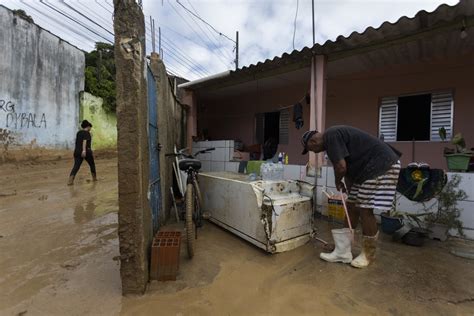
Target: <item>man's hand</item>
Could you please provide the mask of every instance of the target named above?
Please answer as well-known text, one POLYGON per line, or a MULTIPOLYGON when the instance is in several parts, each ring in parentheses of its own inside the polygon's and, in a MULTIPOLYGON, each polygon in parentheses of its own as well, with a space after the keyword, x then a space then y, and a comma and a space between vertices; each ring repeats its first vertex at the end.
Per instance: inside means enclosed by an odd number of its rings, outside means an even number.
POLYGON ((335 176, 335 181, 336 187, 339 191, 341 190, 345 190, 345 187, 342 181, 346 173, 347 169, 346 161, 343 159, 333 164, 335 176))
POLYGON ((82 150, 81 157, 84 158, 85 158, 87 153, 85 150, 83 152, 82 150))
POLYGON ((337 183, 336 181, 336 187, 338 191, 342 191, 343 193, 347 193, 346 190, 344 183, 342 181, 338 181, 337 183))

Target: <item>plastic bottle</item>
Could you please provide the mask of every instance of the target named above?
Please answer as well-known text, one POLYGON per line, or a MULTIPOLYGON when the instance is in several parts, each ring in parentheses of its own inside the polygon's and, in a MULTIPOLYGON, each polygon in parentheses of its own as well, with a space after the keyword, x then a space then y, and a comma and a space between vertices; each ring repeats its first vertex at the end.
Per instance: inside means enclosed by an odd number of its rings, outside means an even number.
POLYGON ((281 164, 283 163, 283 155, 281 151, 278 156, 278 163, 281 164))
POLYGON ((289 159, 288 154, 285 154, 284 160, 284 164, 287 165, 288 165, 289 161, 289 159))

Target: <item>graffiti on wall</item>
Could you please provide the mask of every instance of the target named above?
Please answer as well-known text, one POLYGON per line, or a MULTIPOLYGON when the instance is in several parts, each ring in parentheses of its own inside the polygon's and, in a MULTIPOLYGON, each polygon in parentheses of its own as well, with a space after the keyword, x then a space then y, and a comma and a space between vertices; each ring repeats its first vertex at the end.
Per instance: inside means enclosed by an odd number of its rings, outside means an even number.
POLYGON ((0 99, 0 113, 5 114, 5 122, 4 126, 8 129, 19 129, 42 128, 47 128, 47 122, 45 113, 18 112, 15 111, 15 104, 11 101, 0 99))

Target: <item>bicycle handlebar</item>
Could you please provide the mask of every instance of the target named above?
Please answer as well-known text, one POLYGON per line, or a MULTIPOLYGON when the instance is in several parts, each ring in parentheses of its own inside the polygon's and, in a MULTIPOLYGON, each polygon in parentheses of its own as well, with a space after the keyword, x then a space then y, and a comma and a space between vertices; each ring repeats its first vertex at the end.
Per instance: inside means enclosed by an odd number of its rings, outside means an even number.
POLYGON ((194 158, 203 153, 207 153, 215 150, 215 148, 213 147, 211 148, 207 148, 199 151, 194 154, 195 155, 189 154, 185 154, 188 150, 188 148, 184 148, 178 151, 178 153, 171 153, 165 154, 166 157, 173 156, 182 156, 188 158, 194 158))

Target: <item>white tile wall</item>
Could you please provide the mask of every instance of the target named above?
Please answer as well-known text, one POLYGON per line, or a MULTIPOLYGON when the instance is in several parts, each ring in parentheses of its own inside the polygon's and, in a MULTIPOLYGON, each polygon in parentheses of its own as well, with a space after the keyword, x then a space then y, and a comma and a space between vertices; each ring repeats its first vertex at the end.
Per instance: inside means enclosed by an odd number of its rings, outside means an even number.
POLYGON ((217 146, 215 150, 211 152, 211 161, 218 162, 223 162, 228 161, 228 150, 225 148, 219 148, 217 146))
POLYGON ((234 172, 238 172, 239 162, 225 162, 225 171, 234 172))
POLYGON ((301 166, 297 165, 284 165, 284 179, 289 180, 296 180, 300 179, 300 176, 301 166))
POLYGON ((225 162, 218 162, 214 161, 212 162, 211 163, 211 172, 218 172, 225 171, 225 162))
POLYGON ((211 162, 209 161, 201 161, 202 166, 201 171, 204 172, 210 172, 211 170, 211 162))

